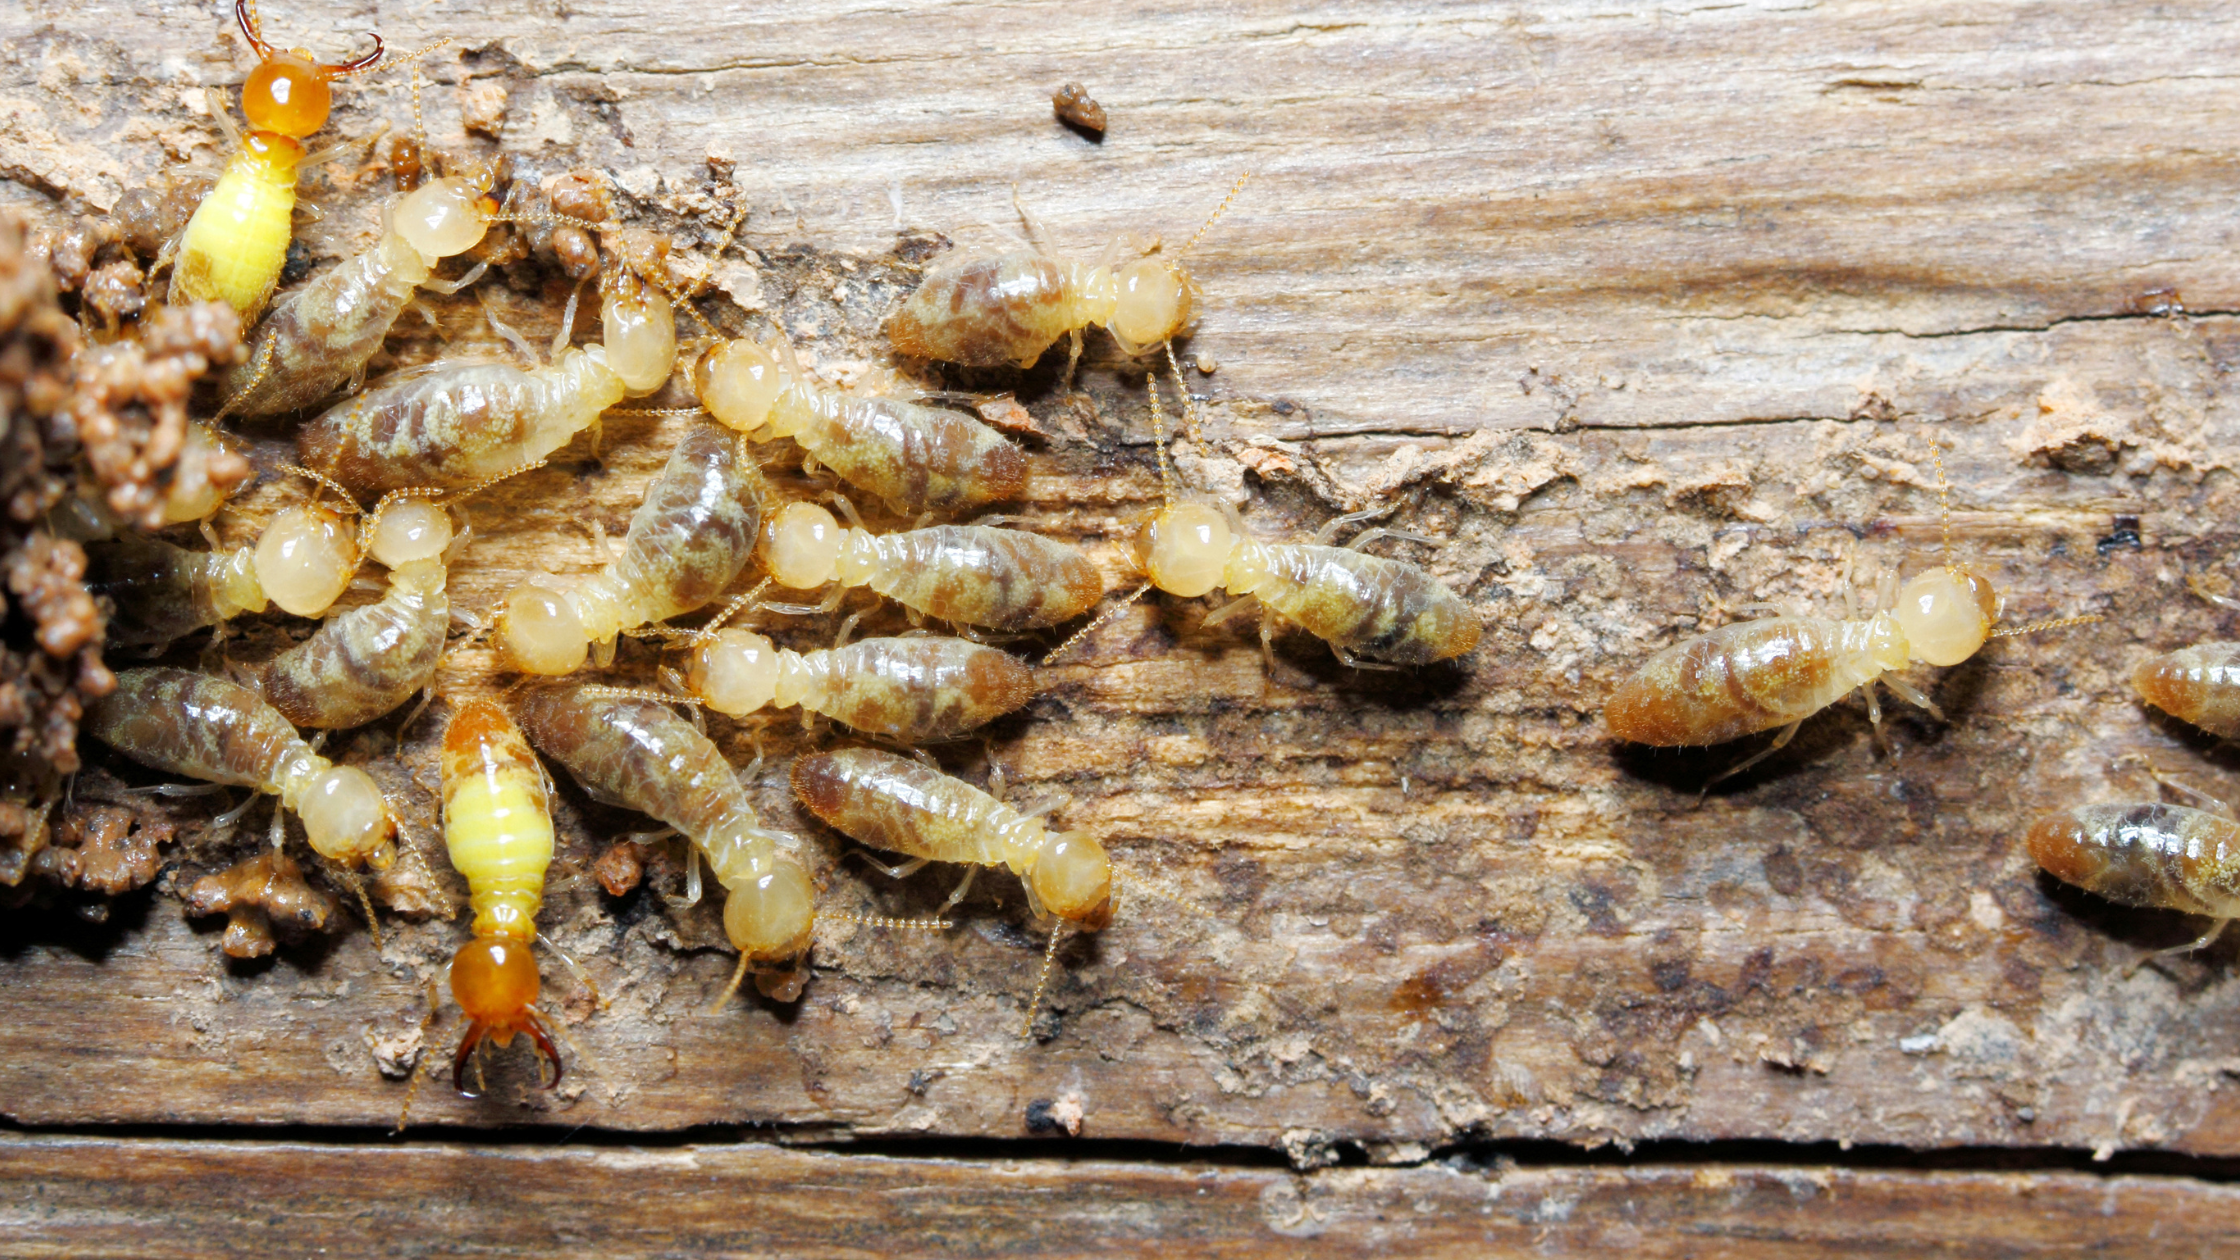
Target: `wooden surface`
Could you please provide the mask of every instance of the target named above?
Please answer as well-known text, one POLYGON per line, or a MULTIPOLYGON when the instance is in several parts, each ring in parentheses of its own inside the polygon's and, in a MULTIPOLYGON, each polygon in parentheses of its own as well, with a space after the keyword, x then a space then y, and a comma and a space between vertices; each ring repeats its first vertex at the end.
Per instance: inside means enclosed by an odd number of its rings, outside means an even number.
MULTIPOLYGON (((1390 524, 1450 540, 1436 553, 1397 543, 1481 608, 1486 642, 1458 667, 1353 675, 1299 636, 1266 668, 1247 622, 1198 633, 1198 605, 1152 601, 1102 631, 991 744, 1015 783, 1204 912, 1137 897, 1100 939, 1073 946, 1040 1039, 1016 1036, 1041 940, 1022 930, 1016 886, 985 879, 958 930, 938 939, 827 931, 805 999, 702 1013, 730 967, 711 914, 599 894, 580 870, 639 820, 568 792, 547 932, 587 965, 610 1004, 566 1003, 571 1080, 546 1096, 507 1058, 484 1101, 422 1091, 425 1123, 649 1130, 748 1124, 803 1138, 1018 1137, 1061 1104, 1087 1137, 1268 1148, 1308 1168, 1355 1148, 1403 1162, 1458 1142, 1686 1139, 2240 1153, 2240 1001, 2231 946, 2131 972, 2142 951, 2189 937, 2188 920, 2116 910, 2039 878, 2017 841, 2039 809, 2148 795, 2130 751, 2212 791, 2240 793, 2240 761, 2131 700, 2125 675, 2144 652, 2235 633, 2183 580, 2226 581, 2239 545, 2232 460, 2240 278, 2232 203, 2240 16, 2216 3, 1420 6, 855 7, 817 3, 712 19, 707 6, 497 3, 268 8, 268 28, 331 55, 371 28, 401 47, 457 35, 468 74, 509 91, 503 143, 545 173, 589 164, 639 196, 632 212, 705 243, 734 195, 753 209, 709 312, 737 328, 774 316, 832 379, 1017 391, 1044 424, 1025 516, 1092 549, 1122 590, 1121 542, 1156 492, 1142 382, 1093 334, 1085 403, 1067 406, 1050 372, 939 377, 889 363, 876 333, 934 231, 967 245, 1001 240, 1013 184, 1062 250, 1093 255, 1122 230, 1186 239, 1241 171, 1257 178, 1190 256, 1207 294, 1197 337, 1214 454, 1184 471, 1239 500, 1262 536, 1301 538, 1338 511, 1396 502, 1390 524), (1949 447, 1955 547, 2001 585, 2011 620, 2101 612, 2102 625, 1995 645, 1961 668, 1916 672, 1952 720, 1897 709, 1883 757, 1855 700, 1807 724, 1790 749, 1696 802, 1702 783, 1757 745, 1683 754, 1611 748, 1594 720, 1604 695, 1647 654, 1760 599, 1840 609, 1844 578, 1932 562, 1939 538, 1930 442, 1949 447), (1101 146, 1051 120, 1049 90, 1081 79, 1112 114, 1101 146)), ((161 890, 83 928, 65 907, 0 926, 0 1111, 20 1125, 388 1124, 403 1096, 374 1055, 409 1051, 463 920, 392 917, 379 953, 361 927, 240 967, 161 890)), ((216 7, 37 2, 0 13, 0 167, 9 200, 107 203, 174 157, 216 163, 198 88, 243 72, 216 7)), ((600 469, 587 447, 482 499, 453 599, 479 611, 536 568, 581 572, 596 554, 574 517, 618 531, 679 423, 613 419, 600 469)), ((933 871, 895 891, 788 806, 782 777, 799 728, 782 721, 765 737, 758 801, 805 837, 834 905, 922 913, 948 889, 933 871)), ((436 708, 393 749, 394 720, 335 743, 390 787, 433 868, 436 708)), ((365 243, 381 179, 337 165, 314 188, 328 212, 304 237, 331 258, 365 243)), ((340 91, 342 136, 409 118, 398 79, 340 91)), ((2010 1183, 1890 1181, 1898 1222, 2010 1183)), ((509 319, 549 332, 561 287, 497 286, 509 319)), ((223 525, 239 539, 294 490, 268 484, 223 525)), ((460 697, 503 685, 470 653, 442 686, 460 697)), ((2177 1180, 2152 1190, 2225 1213, 2224 1192, 2177 1180)), ((482 336, 476 307, 443 304, 446 337, 482 336)), ((457 134, 455 90, 429 92, 433 128, 457 134)), ((1633 1172, 1558 1173, 1631 1194, 1633 1172)), ((256 661, 281 641, 263 630, 232 650, 256 661)), ((777 621, 798 647, 830 630, 777 621)), ((744 765, 747 733, 714 724, 744 765)), ((980 747, 943 754, 978 775, 980 747)))

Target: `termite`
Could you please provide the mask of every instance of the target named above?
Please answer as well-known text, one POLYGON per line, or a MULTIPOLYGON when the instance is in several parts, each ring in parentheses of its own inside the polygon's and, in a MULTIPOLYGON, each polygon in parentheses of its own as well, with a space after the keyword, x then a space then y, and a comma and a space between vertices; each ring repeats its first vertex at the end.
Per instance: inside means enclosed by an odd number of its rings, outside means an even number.
POLYGON ((271 519, 255 543, 228 550, 194 552, 161 540, 132 536, 87 547, 92 589, 112 600, 116 609, 110 641, 130 645, 163 644, 193 630, 274 605, 298 616, 319 616, 346 590, 359 560, 357 534, 340 513, 315 502, 287 509, 271 519))
POLYGON ((899 354, 976 366, 1031 366, 1062 336, 1071 337, 1068 379, 1081 347, 1081 330, 1092 324, 1105 326, 1125 355, 1138 356, 1174 338, 1190 325, 1199 295, 1198 285, 1179 262, 1223 213, 1245 185, 1242 177, 1201 229, 1173 256, 1153 252, 1121 266, 1059 258, 1039 247, 988 255, 951 256, 933 269, 888 323, 888 335, 899 354))
POLYGON ((880 498, 896 514, 954 513, 1017 497, 1024 489, 1026 466, 1022 451, 987 425, 963 413, 897 399, 857 396, 811 381, 781 342, 778 354, 748 339, 726 342, 694 363, 691 379, 704 408, 721 423, 756 440, 791 437, 817 462, 832 469, 841 479, 880 498))
POLYGON ((224 679, 176 668, 152 667, 119 671, 114 690, 90 706, 82 729, 142 765, 206 782, 249 787, 279 796, 282 805, 302 819, 312 849, 334 862, 386 869, 394 858, 394 819, 377 786, 364 769, 336 765, 313 750, 278 711, 253 691, 224 679))
MULTIPOLYGON (((555 339, 553 363, 533 370, 487 360, 440 360, 388 376, 354 398, 339 403, 305 425, 297 435, 300 460, 355 492, 377 495, 412 487, 455 489, 486 482, 542 460, 559 449, 633 389, 632 382, 666 381, 674 361, 673 333, 666 347, 634 316, 613 329, 617 343, 567 347, 576 302, 572 295, 555 339)), ((651 290, 640 293, 641 303, 667 313, 667 299, 651 290)))
POLYGON ((633 517, 620 555, 600 571, 564 590, 532 580, 511 592, 495 619, 496 639, 507 661, 527 672, 551 676, 581 668, 592 643, 610 644, 617 633, 699 608, 716 599, 752 558, 767 491, 766 481, 736 436, 704 424, 686 434, 633 517))
POLYGON ((547 1090, 562 1079, 562 1059, 535 1004, 541 983, 533 948, 546 871, 554 854, 554 831, 542 768, 519 729, 500 707, 489 701, 473 701, 460 708, 446 727, 442 748, 443 826, 450 861, 468 883, 473 911, 472 940, 457 951, 450 968, 451 992, 470 1023, 453 1058, 453 1086, 471 1097, 464 1074, 470 1055, 485 1038, 504 1048, 518 1032, 527 1034, 552 1070, 547 1090))
MULTIPOLYGON (((1014 810, 987 793, 918 761, 869 748, 846 748, 797 758, 790 779, 799 801, 826 824, 867 845, 913 859, 889 873, 901 878, 932 861, 963 863, 973 868, 947 904, 960 901, 980 867, 1006 866, 1021 879, 1036 919, 1052 918, 1083 932, 1099 931, 1110 923, 1113 910, 1113 873, 1107 852, 1094 837, 1075 831, 1051 833, 1040 818, 1014 810)), ((1043 972, 1026 1015, 1029 1030, 1047 982, 1060 934, 1053 930, 1043 972)))
MULTIPOLYGON (((2062 618, 2009 629, 1994 629, 2003 604, 1989 580, 1954 563, 1950 553, 1948 500, 1944 507, 1944 564, 1907 581, 1889 606, 1862 618, 1777 615, 1725 626, 1660 651, 1618 688, 1605 707, 1605 724, 1615 739, 1656 746, 1711 745, 1776 727, 1782 729, 1769 746, 1717 777, 1731 777, 1785 746, 1805 719, 1857 689, 1864 694, 1878 742, 1881 736, 1881 709, 1873 686, 1878 682, 1941 720, 1943 714, 1927 695, 1893 674, 1913 662, 1948 668, 1969 659, 1991 639, 2098 621, 2098 616, 2062 618)), ((1932 450, 1938 466, 1940 500, 1949 497, 1939 452, 1932 450)))
MULTIPOLYGON (((1090 609, 1104 593, 1103 578, 1094 565, 1077 549, 1040 535, 983 525, 942 525, 874 536, 857 524, 844 531, 830 513, 816 504, 794 502, 775 514, 765 526, 761 552, 772 577, 780 586, 806 591, 837 581, 834 603, 846 588, 866 586, 918 613, 958 624, 1010 632, 1055 626, 1090 609)), ((841 499, 843 509, 855 521, 854 509, 841 499)))
MULTIPOLYGON (((2207 732, 2226 738, 2240 738, 2240 642, 2209 641, 2157 655, 2141 663, 2133 673, 2133 687, 2148 703, 2207 732)), ((2188 585, 2197 596, 2225 608, 2240 609, 2240 601, 2213 593, 2189 577, 2188 585)))
POLYGON ((2215 920, 2210 929, 2193 942, 2157 954, 2185 952, 2209 946, 2240 913, 2240 823, 2227 803, 2169 779, 2149 766, 2148 771, 2157 781, 2201 801, 2206 809, 2156 803, 2087 805, 2040 816, 2026 834, 2026 847, 2039 866, 2056 878, 2121 905, 2175 910, 2215 920))
POLYGON ((260 686, 273 706, 298 727, 337 729, 361 725, 388 713, 431 682, 443 650, 450 619, 445 553, 451 541, 450 524, 442 508, 425 500, 407 500, 381 512, 379 523, 369 527, 368 554, 390 568, 388 590, 379 602, 327 618, 310 637, 266 664, 260 686))
POLYGON ((319 64, 304 50, 277 51, 260 38, 251 0, 235 0, 237 22, 260 62, 243 86, 241 108, 251 130, 241 135, 222 108, 213 111, 238 149, 185 228, 176 248, 168 300, 174 303, 220 299, 235 308, 245 325, 254 324, 278 283, 290 241, 299 169, 308 162, 301 141, 325 126, 331 105, 330 80, 371 68, 380 61, 384 46, 375 34, 373 51, 350 62, 319 64))
POLYGON ((432 270, 440 260, 469 250, 482 239, 497 209, 476 184, 455 177, 424 183, 385 211, 382 235, 369 250, 340 263, 283 299, 253 332, 242 360, 229 370, 222 385, 226 400, 219 414, 269 415, 307 408, 361 374, 419 288, 450 294, 479 278, 480 264, 457 281, 435 281, 432 270))
POLYGON ((804 653, 775 647, 765 636, 741 629, 721 627, 719 623, 687 635, 692 648, 684 676, 685 689, 717 711, 736 718, 771 706, 799 708, 835 719, 856 730, 911 745, 951 740, 1023 706, 1036 693, 1031 673, 1023 663, 1001 650, 959 639, 933 636, 877 637, 804 653))
MULTIPOLYGON (((1258 604, 1263 608, 1261 632, 1266 653, 1274 614, 1298 624, 1327 643, 1342 662, 1354 668, 1388 668, 1428 664, 1465 655, 1477 645, 1483 628, 1474 610, 1444 584, 1416 565, 1368 554, 1360 548, 1384 536, 1437 544, 1432 540, 1381 528, 1357 534, 1345 548, 1326 545, 1343 526, 1376 514, 1375 510, 1338 517, 1327 523, 1314 544, 1266 543, 1251 538, 1234 515, 1201 503, 1178 502, 1166 450, 1165 420, 1155 378, 1150 389, 1165 506, 1137 533, 1133 559, 1148 581, 1128 601, 1153 588, 1190 599, 1220 588, 1237 599, 1207 618, 1207 624, 1258 604)), ((1096 627, 1092 625, 1045 658, 1047 665, 1096 627)), ((1188 406, 1178 366, 1174 376, 1188 406)))
MULTIPOLYGON (((563 688, 531 692, 518 703, 516 717, 534 745, 566 769, 594 796, 643 812, 675 828, 699 851, 728 895, 723 915, 726 935, 741 955, 740 968, 773 968, 801 956, 808 947, 815 919, 813 882, 798 860, 779 850, 797 845, 795 838, 763 827, 732 767, 709 739, 663 704, 598 688, 563 688)), ((774 980, 767 970, 757 981, 767 992, 784 991, 799 980, 774 980)))

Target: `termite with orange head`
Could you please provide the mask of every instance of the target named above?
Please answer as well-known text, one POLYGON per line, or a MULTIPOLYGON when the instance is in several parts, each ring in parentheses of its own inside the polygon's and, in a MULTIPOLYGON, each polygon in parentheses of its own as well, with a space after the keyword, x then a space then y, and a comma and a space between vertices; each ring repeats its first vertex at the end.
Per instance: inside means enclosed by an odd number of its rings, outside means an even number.
MULTIPOLYGON (((1074 831, 1052 833, 1040 818, 1014 810, 987 793, 921 762, 868 748, 845 748, 797 758, 790 775, 797 799, 823 822, 865 844, 913 859, 890 873, 900 877, 932 861, 962 863, 974 868, 1004 866, 1021 878, 1033 914, 1088 933, 1108 927, 1114 909, 1113 872, 1106 850, 1092 835, 1074 831)), ((1061 936, 1054 926, 1042 974, 1025 1016, 1029 1033, 1061 936)), ((969 874, 947 903, 954 906, 972 882, 969 874)))
POLYGON ((169 302, 221 300, 235 308, 246 326, 255 322, 278 283, 291 237, 298 173, 307 160, 302 141, 325 126, 331 105, 330 80, 374 67, 384 50, 377 34, 371 53, 341 64, 318 64, 306 50, 277 50, 261 39, 252 0, 236 0, 236 20, 260 63, 242 87, 242 112, 251 130, 239 135, 222 107, 213 112, 237 142, 237 152, 192 217, 175 247, 169 302))
MULTIPOLYGON (((1134 560, 1148 581, 1129 600, 1154 588, 1187 599, 1221 589, 1238 599, 1212 617, 1261 605, 1264 650, 1276 616, 1291 620, 1327 642, 1342 662, 1355 668, 1387 668, 1429 664, 1462 656, 1477 645, 1483 628, 1475 611, 1443 583, 1416 565, 1367 554, 1361 548, 1383 536, 1435 541, 1377 528, 1356 536, 1347 546, 1262 542, 1249 536, 1233 514, 1202 503, 1178 501, 1166 450, 1165 420, 1155 376, 1150 384, 1164 503, 1135 539, 1134 560)), ((1323 527, 1325 541, 1346 524, 1374 515, 1375 511, 1339 517, 1323 527)), ((1096 628, 1093 624, 1044 659, 1047 665, 1096 628)), ((1174 375, 1188 405, 1178 366, 1174 375)))
POLYGON ((741 955, 740 970, 756 969, 758 987, 773 995, 797 995, 803 972, 795 963, 808 950, 815 921, 815 888, 805 868, 787 852, 798 843, 791 836, 763 827, 732 767, 706 735, 655 700, 591 686, 532 691, 519 702, 515 713, 533 744, 563 767, 594 796, 650 815, 675 828, 696 848, 727 893, 723 917, 726 934, 741 955))
POLYGON ((517 1033, 526 1034, 552 1068, 547 1090, 559 1084, 563 1063, 536 1003, 541 985, 534 949, 537 933, 535 920, 554 847, 554 832, 544 774, 522 733, 500 707, 486 699, 461 706, 446 728, 442 748, 443 833, 452 864, 468 882, 473 913, 472 940, 458 950, 450 969, 450 988, 469 1022, 453 1061, 453 1086, 466 1095, 465 1069, 471 1055, 484 1038, 506 1047, 517 1033))
MULTIPOLYGON (((1606 704, 1603 719, 1617 740, 1665 747, 1711 745, 1780 727, 1780 735, 1766 748, 1717 777, 1730 777, 1785 746, 1804 720, 1856 689, 1863 693, 1879 740, 1882 712, 1873 686, 1878 682, 1941 719, 1941 710, 1922 692, 1894 675, 1914 661, 1944 668, 1968 660, 1991 639, 2098 621, 2098 616, 2067 617, 2010 629, 1996 629, 2002 602, 1989 580, 1955 563, 1950 556, 1949 504, 1945 505, 1945 564, 1914 577, 1896 591, 1892 605, 1865 617, 1772 616, 1725 626, 1659 652, 1622 684, 1606 704)), ((1939 450, 1932 448, 1938 467, 1940 499, 1948 495, 1939 450)))
POLYGON ((2157 803, 2088 805, 2046 814, 2030 825, 2025 844, 2037 865, 2056 878, 2124 906, 2170 909, 2215 920, 2210 929, 2194 941, 2159 953, 2176 953, 2201 948, 2213 942, 2233 918, 2240 918, 2240 822, 2225 802, 2170 780, 2149 766, 2148 773, 2161 783, 2199 800, 2207 809, 2157 803))
POLYGON ((1190 326, 1198 299, 1198 285, 1180 261, 1241 191, 1249 175, 1240 180, 1196 235, 1173 255, 1153 252, 1121 266, 1059 258, 1038 247, 990 255, 955 255, 935 267, 887 324, 890 338, 899 354, 975 366, 1032 366, 1062 335, 1071 337, 1072 361, 1079 359, 1082 329, 1092 324, 1105 326, 1124 353, 1136 357, 1169 341, 1190 326))

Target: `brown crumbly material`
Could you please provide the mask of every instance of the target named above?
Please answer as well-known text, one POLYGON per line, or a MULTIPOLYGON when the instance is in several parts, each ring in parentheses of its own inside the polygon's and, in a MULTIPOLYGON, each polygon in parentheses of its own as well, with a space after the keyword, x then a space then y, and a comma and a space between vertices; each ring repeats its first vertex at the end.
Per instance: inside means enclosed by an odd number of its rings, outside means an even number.
POLYGON ((160 846, 173 840, 176 830, 170 822, 154 814, 115 804, 81 803, 65 811, 55 828, 52 847, 45 852, 60 858, 62 881, 92 892, 114 895, 142 887, 152 880, 161 868, 160 846))
POLYGON ((603 890, 610 896, 624 896, 637 887, 644 877, 648 846, 639 841, 625 840, 614 844, 592 864, 592 872, 603 890))
POLYGON ((1052 95, 1053 114, 1061 121, 1075 127, 1094 133, 1101 138, 1107 127, 1107 114, 1104 108, 1090 96, 1086 87, 1078 82, 1068 82, 1052 95))
POLYGON ((188 914, 201 916, 227 912, 230 919, 220 947, 230 957, 251 958, 269 955, 275 947, 275 932, 292 939, 321 929, 335 907, 332 898, 306 884, 300 867, 285 854, 267 851, 218 873, 202 877, 190 888, 186 900, 188 914))
POLYGON ((164 473, 177 459, 185 442, 189 397, 196 381, 218 366, 234 361, 241 349, 239 317, 222 302, 157 307, 136 327, 137 337, 85 349, 76 356, 69 399, 56 418, 57 437, 75 441, 112 511, 145 529, 163 526, 164 473))

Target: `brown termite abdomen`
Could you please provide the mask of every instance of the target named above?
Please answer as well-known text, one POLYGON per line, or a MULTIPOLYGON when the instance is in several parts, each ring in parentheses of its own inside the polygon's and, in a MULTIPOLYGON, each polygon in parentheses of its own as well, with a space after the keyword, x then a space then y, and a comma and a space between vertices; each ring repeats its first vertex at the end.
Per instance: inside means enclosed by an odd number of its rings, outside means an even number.
POLYGON ((2240 825, 2228 814, 2161 803, 2087 805, 2043 815, 2032 823, 2025 839, 2028 850, 2038 865, 2059 880, 2125 906, 2170 909, 2224 921, 2240 916, 2240 825))
POLYGON ((337 766, 313 750, 278 711, 253 691, 226 680, 186 670, 160 667, 119 671, 115 690, 90 707, 84 725, 86 732, 143 765, 206 782, 242 786, 274 794, 301 819, 313 849, 333 861, 385 869, 393 859, 394 817, 367 772, 352 766, 337 766))
POLYGON ((479 267, 455 283, 432 279, 437 262, 475 247, 485 233, 495 209, 476 185, 451 177, 424 184, 385 210, 383 232, 372 248, 333 267, 280 301, 250 336, 243 358, 227 373, 222 386, 226 401, 220 414, 267 415, 300 410, 318 402, 362 371, 420 287, 451 293, 479 276, 479 267))
POLYGON ((699 850, 728 894, 724 912, 725 933, 748 964, 777 964, 797 957, 808 948, 814 921, 814 886, 802 864, 780 849, 797 843, 790 836, 763 827, 732 767, 708 738, 667 707, 644 698, 620 696, 595 688, 564 688, 531 692, 520 701, 515 713, 531 741, 596 796, 648 814, 677 829, 699 850))
POLYGON ((544 582, 525 583, 510 593, 496 620, 497 639, 508 660, 527 672, 550 675, 569 673, 583 665, 590 644, 610 642, 619 632, 667 619, 706 605, 720 595, 752 558, 767 494, 766 481, 735 435, 702 424, 682 439, 631 521, 621 554, 599 572, 563 589, 544 582))
POLYGON ((910 745, 955 739, 1026 704, 1036 692, 1030 670, 1007 652, 959 639, 929 636, 867 639, 831 649, 802 652, 775 648, 766 637, 744 630, 723 628, 695 643, 684 677, 688 690, 719 712, 738 717, 771 706, 799 708, 834 719, 858 731, 910 745))
POLYGON ((385 597, 375 603, 327 618, 313 635, 266 664, 260 687, 271 704, 298 727, 336 729, 360 726, 390 712, 432 681, 445 644, 451 612, 446 594, 447 570, 441 559, 419 559, 392 569, 385 597))
MULTIPOLYGON (((1078 358, 1080 330, 1092 324, 1106 327, 1125 354, 1138 356, 1174 338, 1190 325, 1198 298, 1198 284, 1179 263, 1189 244, 1172 256, 1155 252, 1118 267, 1059 258, 1033 248, 992 255, 957 254, 936 266, 888 323, 888 335, 899 354, 975 366, 1032 366, 1059 337, 1073 337, 1073 353, 1078 358)), ((1206 225, 1219 217, 1244 184, 1241 179, 1206 225)))
POLYGON ((2225 738, 2240 737, 2240 642, 2210 641, 2158 655, 2140 664, 2133 673, 2133 687, 2148 703, 2203 730, 2225 738))
POLYGON ((796 502, 774 515, 764 531, 763 554, 775 581, 793 590, 810 590, 836 580, 843 588, 865 586, 923 615, 959 624, 1010 632, 1044 628, 1070 620, 1093 607, 1104 591, 1103 576, 1079 549, 1023 531, 973 525, 943 525, 876 536, 858 526, 843 531, 831 514, 817 505, 796 502))
POLYGON ((787 436, 845 481, 876 496, 895 513, 958 512, 1019 497, 1025 487, 1026 465, 1023 453, 989 426, 960 412, 897 399, 858 396, 812 382, 787 353, 777 354, 747 339, 725 343, 695 363, 691 376, 701 403, 720 423, 758 440, 787 436))

